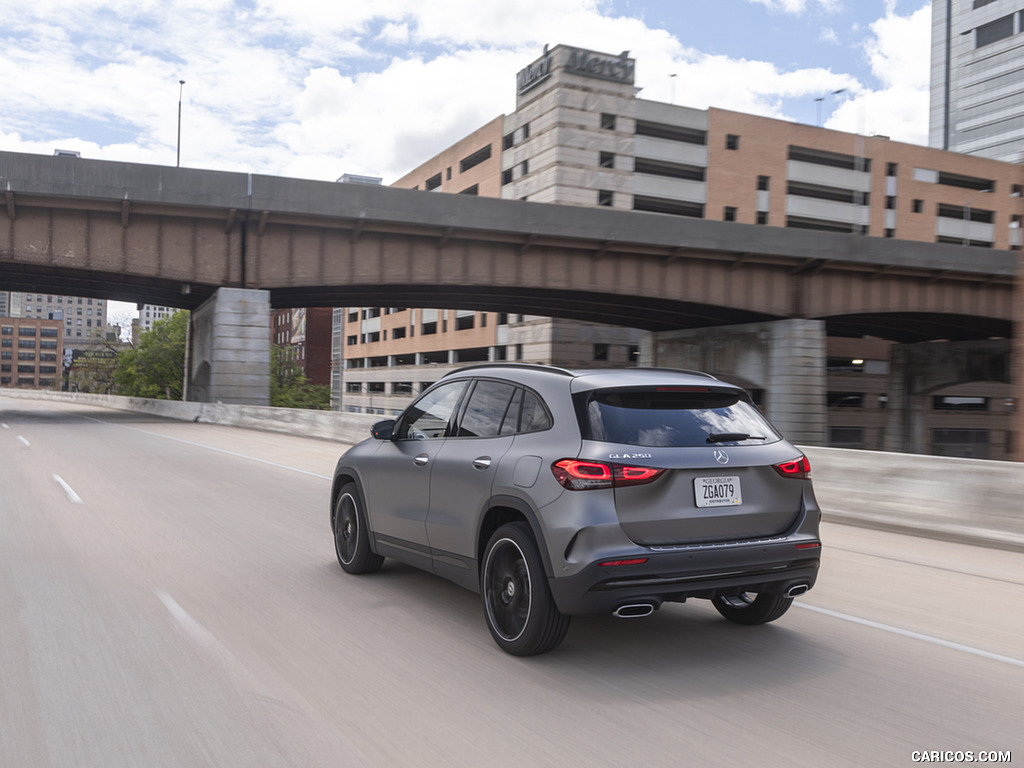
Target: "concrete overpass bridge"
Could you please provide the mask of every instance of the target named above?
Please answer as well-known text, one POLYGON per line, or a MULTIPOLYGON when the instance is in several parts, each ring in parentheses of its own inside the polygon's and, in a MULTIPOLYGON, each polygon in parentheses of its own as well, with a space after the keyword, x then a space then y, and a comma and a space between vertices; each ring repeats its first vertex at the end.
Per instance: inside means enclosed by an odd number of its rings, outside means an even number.
MULTIPOLYGON (((824 335, 875 336, 901 342, 1010 338, 1013 324, 1016 254, 985 249, 689 219, 596 208, 571 207, 244 174, 0 152, 0 180, 6 215, 0 213, 0 284, 4 289, 74 294, 195 309, 196 348, 193 357, 194 398, 252 403, 267 395, 256 371, 266 367, 260 339, 270 340, 268 306, 431 306, 529 313, 624 325, 659 332, 783 321, 797 322, 797 336, 783 334, 770 343, 775 352, 791 350, 774 364, 795 380, 820 374, 800 365, 806 349, 823 348, 824 335), (252 360, 224 354, 223 339, 240 333, 252 360), (217 306, 230 309, 229 317, 218 317, 217 306)), ((800 398, 824 393, 781 383, 800 398)))

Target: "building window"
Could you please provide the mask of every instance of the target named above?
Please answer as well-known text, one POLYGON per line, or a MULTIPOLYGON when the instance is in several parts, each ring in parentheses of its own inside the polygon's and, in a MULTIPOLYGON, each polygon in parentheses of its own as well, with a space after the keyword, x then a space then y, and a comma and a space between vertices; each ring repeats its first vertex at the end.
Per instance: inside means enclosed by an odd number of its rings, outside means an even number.
POLYGON ((759 225, 768 225, 768 211, 758 211, 757 214, 756 223, 759 225))
POLYGON ((514 133, 510 133, 503 136, 503 150, 511 149, 514 145, 514 133))
POLYGON ((896 206, 896 198, 893 196, 886 196, 885 203, 885 208, 888 210, 895 210, 896 206))
POLYGON ((406 326, 396 327, 397 328, 392 329, 392 340, 402 339, 406 337, 406 326))
POLYGON ((425 187, 427 191, 431 191, 440 187, 442 182, 441 176, 440 172, 426 181, 425 187))
POLYGON ((981 411, 986 411, 990 408, 988 398, 984 397, 958 396, 933 396, 933 410, 940 410, 981 411))
POLYGON ((932 454, 938 455, 954 456, 976 458, 989 458, 989 430, 945 428, 946 429, 932 429, 932 454))
POLYGON ((447 167, 446 172, 446 178, 447 180, 451 180, 452 176, 452 171, 451 167, 447 167))
POLYGON ((507 185, 513 182, 513 172, 511 168, 502 171, 502 185, 507 185))
POLYGON ((706 168, 664 161, 636 158, 634 165, 634 172, 639 173, 704 182, 706 175, 706 168))
POLYGON ((491 158, 492 154, 491 145, 487 145, 468 156, 464 158, 460 161, 460 174, 491 158))
POLYGON ((421 329, 421 335, 432 335, 437 333, 437 321, 432 321, 423 323, 421 329))
POLYGON ((455 324, 455 330, 458 331, 468 330, 474 328, 475 324, 475 319, 474 315, 468 315, 464 316, 456 317, 455 324))
POLYGON ((1014 19, 1012 14, 1000 18, 976 28, 975 47, 980 48, 1010 37, 1014 35, 1014 19))
POLYGON ((615 155, 611 152, 601 151, 599 154, 599 166, 603 168, 614 168, 614 161, 615 155))
POLYGON ((609 345, 605 343, 598 343, 593 345, 593 359, 596 361, 605 361, 609 360, 609 345))
POLYGON ((723 214, 723 220, 728 222, 732 222, 736 221, 736 217, 737 209, 731 206, 725 206, 723 214))
POLYGON ((864 393, 858 392, 837 392, 827 392, 827 404, 829 408, 838 407, 848 407, 863 408, 865 400, 864 393))
POLYGON ((665 139, 685 143, 706 146, 707 142, 707 133, 703 131, 673 125, 637 120, 635 126, 635 134, 639 135, 665 139))
POLYGON ((609 113, 602 113, 600 120, 600 128, 608 130, 616 130, 616 115, 609 113))
POLYGON ((613 204, 613 192, 608 190, 598 190, 598 205, 601 206, 611 207, 613 204))
POLYGON ((770 183, 770 177, 763 175, 759 175, 757 179, 757 191, 768 191, 770 183))
POLYGON ((912 202, 912 213, 923 213, 923 205, 924 201, 921 199, 914 199, 912 202))
POLYGON ((520 177, 528 175, 529 171, 529 167, 528 160, 523 160, 520 164, 520 177))
POLYGON ((477 196, 479 195, 479 185, 475 184, 457 193, 462 195, 477 196))
POLYGON ((895 230, 893 229, 885 229, 885 235, 883 235, 887 238, 894 238, 895 236, 895 230))
POLYGON ((728 150, 738 150, 740 137, 734 134, 726 134, 725 148, 728 150))
POLYGON ((886 176, 893 177, 897 175, 898 163, 889 162, 886 166, 886 176))

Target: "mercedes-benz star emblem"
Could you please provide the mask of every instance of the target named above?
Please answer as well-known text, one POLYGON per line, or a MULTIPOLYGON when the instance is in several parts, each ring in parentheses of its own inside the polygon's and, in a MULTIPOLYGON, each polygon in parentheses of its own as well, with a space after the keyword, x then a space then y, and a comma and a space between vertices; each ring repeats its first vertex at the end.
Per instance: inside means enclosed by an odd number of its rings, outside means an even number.
POLYGON ((718 463, 723 464, 727 464, 729 461, 729 455, 723 450, 719 449, 714 451, 714 457, 718 463))

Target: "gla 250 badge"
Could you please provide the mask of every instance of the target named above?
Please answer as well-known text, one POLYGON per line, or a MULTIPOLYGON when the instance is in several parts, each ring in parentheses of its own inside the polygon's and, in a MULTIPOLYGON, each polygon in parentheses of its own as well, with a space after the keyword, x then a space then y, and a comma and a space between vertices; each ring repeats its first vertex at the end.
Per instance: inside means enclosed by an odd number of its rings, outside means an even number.
POLYGON ((649 453, 612 453, 608 455, 609 459, 629 460, 638 459, 649 459, 653 458, 653 455, 649 453))

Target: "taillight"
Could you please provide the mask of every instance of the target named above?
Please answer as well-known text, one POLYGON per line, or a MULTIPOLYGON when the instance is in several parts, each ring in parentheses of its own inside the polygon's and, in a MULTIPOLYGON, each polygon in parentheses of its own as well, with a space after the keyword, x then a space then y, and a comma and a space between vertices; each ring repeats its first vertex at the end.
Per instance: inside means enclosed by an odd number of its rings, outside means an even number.
POLYGON ((631 466, 575 459, 563 459, 553 464, 551 468, 556 480, 568 490, 586 490, 611 488, 645 484, 653 481, 666 470, 656 468, 631 466))
POLYGON ((801 456, 793 460, 774 465, 773 467, 777 473, 784 477, 791 478, 798 478, 802 479, 810 477, 811 470, 809 462, 806 456, 801 456))

